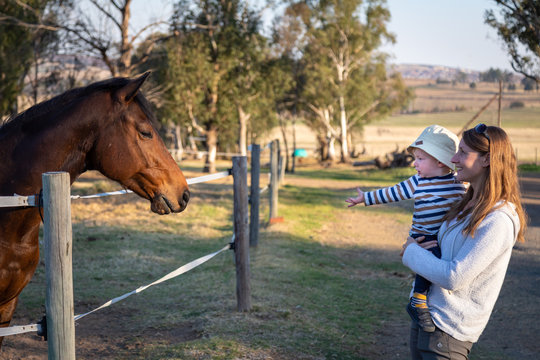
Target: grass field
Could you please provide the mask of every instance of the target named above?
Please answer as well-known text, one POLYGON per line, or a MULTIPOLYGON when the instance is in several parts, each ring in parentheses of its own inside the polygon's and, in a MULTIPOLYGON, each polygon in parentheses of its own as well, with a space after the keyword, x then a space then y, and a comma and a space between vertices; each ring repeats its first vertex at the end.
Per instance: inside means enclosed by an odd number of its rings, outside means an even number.
MULTIPOLYGON (((402 264, 398 254, 410 224, 412 203, 391 206, 347 209, 344 199, 352 195, 356 186, 371 188, 392 184, 411 174, 411 168, 388 171, 365 170, 344 166, 323 169, 318 167, 299 167, 296 175, 288 175, 280 190, 279 213, 285 221, 262 229, 258 248, 251 250, 251 281, 253 310, 248 313, 236 313, 235 272, 232 253, 226 252, 190 272, 80 320, 77 326, 77 358, 82 359, 408 359, 408 317, 404 309, 413 276, 402 264)), ((82 313, 94 308, 108 300, 151 282, 189 261, 217 250, 229 242, 232 234, 232 188, 230 179, 191 186, 192 199, 184 214, 161 216, 150 213, 148 203, 133 195, 72 202, 74 244, 73 253, 75 312, 82 313)), ((41 263, 33 280, 23 292, 15 318, 15 324, 24 324, 40 318, 43 312, 44 291, 44 267, 41 263)), ((472 359, 534 359, 528 355, 532 344, 506 337, 509 347, 481 341, 473 350, 472 359)), ((3 352, 10 359, 46 359, 46 346, 29 335, 5 339, 3 352)), ((91 172, 74 184, 73 193, 84 194, 119 189, 116 185, 91 172)), ((199 175, 200 163, 184 162, 187 178, 199 175)), ((268 203, 263 195, 261 224, 267 223, 268 203)), ((218 168, 227 168, 229 163, 220 163, 218 168)), ((494 321, 495 325, 504 332, 505 327, 494 321)), ((262 174, 261 187, 266 184, 262 174)))

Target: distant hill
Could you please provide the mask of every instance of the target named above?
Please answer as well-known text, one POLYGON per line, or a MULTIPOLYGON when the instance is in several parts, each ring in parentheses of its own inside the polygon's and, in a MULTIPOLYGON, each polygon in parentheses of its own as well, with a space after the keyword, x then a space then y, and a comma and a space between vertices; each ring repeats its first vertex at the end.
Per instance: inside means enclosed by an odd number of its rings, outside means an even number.
POLYGON ((447 80, 451 80, 455 79, 458 73, 462 72, 466 74, 468 82, 475 82, 479 80, 480 75, 480 71, 436 65, 412 64, 395 64, 392 69, 401 73, 403 78, 408 79, 427 79, 434 80, 438 79, 447 80))

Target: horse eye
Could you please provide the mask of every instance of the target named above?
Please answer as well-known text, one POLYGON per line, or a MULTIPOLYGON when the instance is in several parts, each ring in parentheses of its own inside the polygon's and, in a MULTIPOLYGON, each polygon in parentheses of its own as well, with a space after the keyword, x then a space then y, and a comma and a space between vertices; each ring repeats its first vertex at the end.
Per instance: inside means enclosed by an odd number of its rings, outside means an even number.
POLYGON ((143 138, 150 139, 154 136, 153 135, 151 132, 147 131, 140 131, 140 133, 143 138))

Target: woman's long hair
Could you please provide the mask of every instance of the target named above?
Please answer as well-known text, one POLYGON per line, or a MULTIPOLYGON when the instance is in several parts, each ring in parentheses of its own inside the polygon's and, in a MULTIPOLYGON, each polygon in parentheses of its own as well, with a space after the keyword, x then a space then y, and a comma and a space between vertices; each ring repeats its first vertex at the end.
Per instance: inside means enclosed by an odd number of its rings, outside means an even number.
POLYGON ((526 227, 527 217, 521 203, 521 197, 517 173, 517 161, 509 138, 505 131, 498 127, 488 126, 486 130, 489 140, 483 133, 477 133, 473 128, 465 131, 462 138, 466 145, 483 155, 488 154, 490 162, 484 174, 483 185, 478 189, 469 189, 462 199, 446 214, 445 219, 462 219, 470 214, 470 219, 463 232, 472 236, 484 218, 492 211, 508 202, 514 204, 520 223, 520 229, 518 235, 518 241, 524 242, 524 232, 526 227), (465 206, 473 197, 476 190, 478 202, 471 208, 464 210, 465 206), (501 205, 496 205, 499 201, 503 201, 501 205))

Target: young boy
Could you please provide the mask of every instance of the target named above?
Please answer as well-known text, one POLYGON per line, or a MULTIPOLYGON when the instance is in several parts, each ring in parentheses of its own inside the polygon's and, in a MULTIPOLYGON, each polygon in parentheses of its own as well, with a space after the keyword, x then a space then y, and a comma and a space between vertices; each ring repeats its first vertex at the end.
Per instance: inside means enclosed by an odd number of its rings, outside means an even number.
MULTIPOLYGON (((455 179, 454 166, 451 160, 457 150, 459 140, 456 135, 443 127, 437 125, 433 125, 426 128, 415 141, 406 149, 415 156, 414 164, 417 174, 406 180, 391 187, 385 188, 370 192, 364 192, 358 188, 358 198, 348 198, 349 207, 362 203, 369 205, 393 202, 414 198, 414 211, 410 236, 414 238, 425 237, 422 241, 437 240, 437 233, 442 223, 442 219, 453 203, 460 200, 467 188, 455 179)), ((416 275, 413 292, 407 310, 412 319, 426 332, 435 332, 435 326, 431 318, 427 304, 427 292, 431 283, 423 277, 416 275)), ((440 247, 428 249, 437 257, 441 256, 440 247)))

